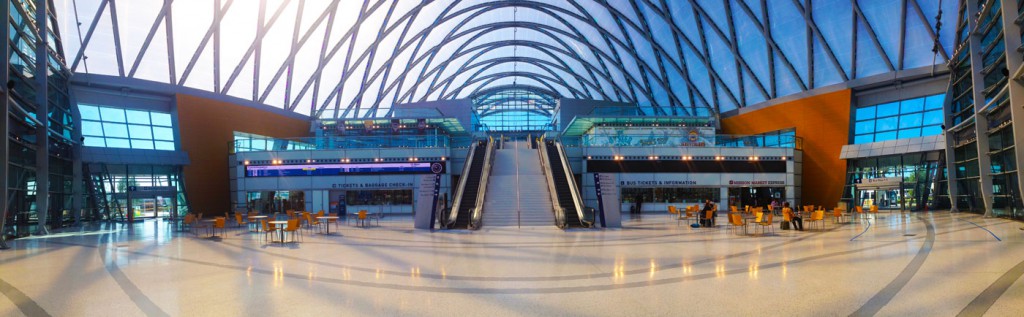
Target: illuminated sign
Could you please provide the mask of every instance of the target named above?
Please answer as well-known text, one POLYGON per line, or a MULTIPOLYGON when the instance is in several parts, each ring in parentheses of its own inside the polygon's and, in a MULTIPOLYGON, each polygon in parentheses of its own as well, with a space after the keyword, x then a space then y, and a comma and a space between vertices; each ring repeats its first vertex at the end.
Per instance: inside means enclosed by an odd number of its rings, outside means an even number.
POLYGON ((351 175, 380 174, 439 174, 445 172, 445 162, 413 162, 411 163, 362 163, 340 164, 314 164, 292 165, 246 165, 246 177, 275 177, 298 176, 328 176, 351 175))

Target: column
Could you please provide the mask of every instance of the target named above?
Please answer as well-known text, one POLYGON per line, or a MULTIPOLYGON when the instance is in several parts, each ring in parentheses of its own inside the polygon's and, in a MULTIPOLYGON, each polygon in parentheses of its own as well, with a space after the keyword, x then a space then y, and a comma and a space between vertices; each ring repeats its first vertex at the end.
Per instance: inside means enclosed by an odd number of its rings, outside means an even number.
POLYGON ((1024 106, 1024 86, 1021 82, 1014 80, 1013 76, 1021 74, 1024 61, 1024 56, 1016 49, 1022 45, 1021 39, 1016 35, 1021 34, 1021 27, 1013 21, 1017 20, 1016 4, 1011 2, 1011 5, 1002 5, 1001 10, 1003 23, 1005 56, 1008 69, 1010 73, 1008 80, 1008 92, 1010 104, 1014 142, 1015 165, 1017 169, 1017 180, 1018 188, 1015 189, 1018 201, 1024 201, 1024 190, 1020 187, 1024 186, 1024 173, 1021 172, 1021 168, 1024 164, 1024 144, 1021 144, 1024 139, 1024 106))
POLYGON ((38 223, 37 234, 44 235, 48 234, 47 226, 49 215, 49 146, 48 131, 49 127, 48 112, 48 72, 47 65, 48 61, 47 10, 47 1, 36 1, 36 9, 35 16, 38 39, 35 52, 36 56, 35 74, 36 88, 36 118, 41 124, 36 127, 36 206, 38 223))

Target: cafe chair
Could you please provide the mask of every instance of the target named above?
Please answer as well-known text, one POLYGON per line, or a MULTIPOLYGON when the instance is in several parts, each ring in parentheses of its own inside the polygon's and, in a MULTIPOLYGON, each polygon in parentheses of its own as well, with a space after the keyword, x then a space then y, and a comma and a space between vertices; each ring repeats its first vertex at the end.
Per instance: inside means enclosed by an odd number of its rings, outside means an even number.
POLYGON ((298 242, 295 237, 301 238, 300 223, 300 219, 289 219, 286 228, 283 229, 285 233, 289 234, 292 238, 292 242, 298 242))
POLYGON ((213 219, 215 220, 213 224, 210 228, 210 235, 211 237, 216 236, 216 233, 219 228, 222 234, 223 234, 225 229, 226 219, 226 218, 217 217, 217 218, 213 219))
POLYGON ((814 225, 815 223, 819 224, 822 228, 823 230, 824 222, 824 210, 816 210, 818 211, 813 211, 810 216, 810 219, 806 221, 810 225, 814 225))
POLYGON ((738 213, 729 214, 730 229, 734 231, 739 227, 743 227, 743 234, 746 235, 747 231, 746 223, 743 219, 742 215, 738 213))
POLYGON ((236 226, 237 228, 241 228, 243 225, 247 225, 249 223, 246 221, 246 217, 242 217, 244 216, 240 213, 235 213, 236 226))
POLYGON ((262 225, 263 231, 263 240, 267 242, 270 242, 274 234, 276 234, 278 229, 272 224, 268 224, 269 220, 268 219, 264 219, 260 221, 262 225))
POLYGON ((836 207, 838 208, 833 209, 833 222, 835 223, 839 223, 841 218, 842 220, 845 216, 844 213, 844 209, 840 207, 836 207))
POLYGON ((771 230, 774 235, 773 218, 773 214, 771 213, 764 213, 762 212, 760 217, 762 221, 758 221, 756 224, 762 228, 762 234, 764 234, 766 229, 767 228, 771 230))

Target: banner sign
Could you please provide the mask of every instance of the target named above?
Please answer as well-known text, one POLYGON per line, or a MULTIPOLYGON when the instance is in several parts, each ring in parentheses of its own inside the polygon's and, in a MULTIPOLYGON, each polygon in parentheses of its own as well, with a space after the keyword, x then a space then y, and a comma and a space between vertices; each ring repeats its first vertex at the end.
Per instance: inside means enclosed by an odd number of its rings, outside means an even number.
POLYGON ((672 146, 702 147, 715 145, 715 127, 676 127, 670 128, 648 127, 595 127, 589 135, 585 137, 586 145, 598 147, 607 146, 657 146, 661 147, 672 146))
POLYGON ((858 179, 855 180, 855 184, 857 184, 858 189, 888 188, 894 188, 899 187, 902 181, 902 177, 882 177, 880 178, 858 179))
POLYGON ((361 174, 437 174, 444 173, 446 164, 442 162, 416 162, 412 163, 364 163, 342 164, 314 164, 292 165, 246 165, 246 177, 273 177, 296 176, 331 176, 361 174))
POLYGON ((731 186, 738 186, 761 185, 777 185, 781 186, 785 185, 785 181, 775 181, 763 180, 757 181, 735 180, 729 180, 728 184, 731 186))
POLYGON ((413 188, 415 185, 411 182, 383 182, 361 183, 355 183, 351 182, 349 183, 341 183, 331 184, 330 188, 335 189, 369 189, 392 188, 413 188))

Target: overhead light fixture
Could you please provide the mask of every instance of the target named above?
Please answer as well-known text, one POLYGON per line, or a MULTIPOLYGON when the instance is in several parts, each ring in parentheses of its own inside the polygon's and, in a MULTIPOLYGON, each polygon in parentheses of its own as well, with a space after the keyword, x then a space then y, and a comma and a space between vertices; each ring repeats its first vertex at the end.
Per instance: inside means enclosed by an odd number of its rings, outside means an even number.
POLYGON ((251 163, 247 160, 246 160, 242 163, 245 165, 249 165, 251 163))

